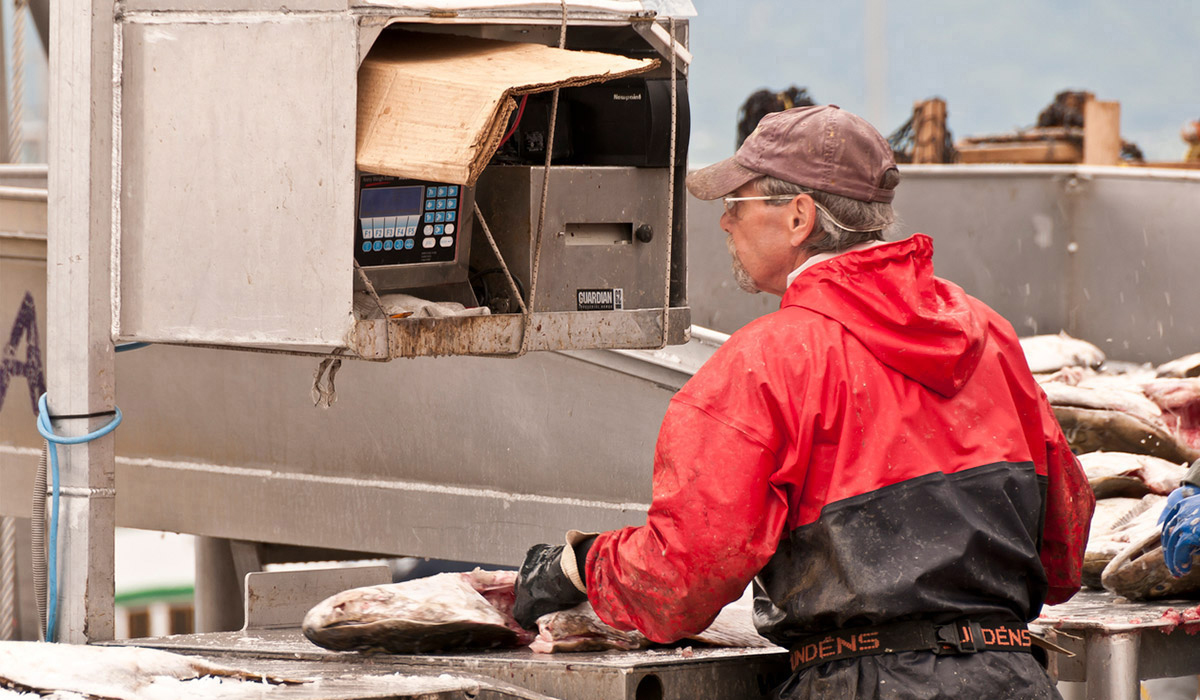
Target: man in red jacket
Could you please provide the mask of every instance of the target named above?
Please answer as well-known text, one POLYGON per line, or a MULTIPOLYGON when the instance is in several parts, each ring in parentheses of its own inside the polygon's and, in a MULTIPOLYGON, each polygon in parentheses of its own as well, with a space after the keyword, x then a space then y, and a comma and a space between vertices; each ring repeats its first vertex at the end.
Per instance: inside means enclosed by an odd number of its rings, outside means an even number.
POLYGON ((899 177, 888 143, 865 120, 831 105, 768 114, 734 157, 691 174, 687 187, 699 199, 725 198, 722 218, 740 287, 782 296, 781 309, 740 328, 672 399, 660 430, 654 462, 653 497, 645 526, 591 535, 569 532, 567 545, 532 547, 518 577, 516 618, 531 628, 539 615, 589 600, 604 622, 667 643, 701 630, 753 580, 756 626, 767 639, 792 650, 793 675, 777 690, 781 698, 1053 698, 1059 695, 1031 650, 1027 624, 1045 603, 1062 603, 1077 591, 1094 496, 1026 362, 1011 325, 981 302, 933 274, 932 240, 921 234, 890 243, 882 239, 894 222, 891 202, 899 177))

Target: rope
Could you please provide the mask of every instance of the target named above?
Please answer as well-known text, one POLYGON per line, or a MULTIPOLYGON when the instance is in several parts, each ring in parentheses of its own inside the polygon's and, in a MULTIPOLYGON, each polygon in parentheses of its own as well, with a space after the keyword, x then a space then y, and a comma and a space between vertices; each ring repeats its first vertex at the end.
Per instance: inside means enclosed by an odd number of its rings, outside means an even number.
POLYGON ((510 287, 512 293, 517 302, 523 316, 528 315, 527 308, 513 277, 498 247, 477 203, 475 203, 474 209, 476 217, 479 222, 510 287))
MULTIPOLYGON (((364 284, 367 290, 376 303, 382 318, 387 319, 389 316, 382 302, 373 285, 357 260, 354 260, 354 266, 357 273, 364 284)), ((334 354, 340 354, 340 350, 334 354)))
POLYGON ((38 432, 50 443, 51 505, 51 516, 48 543, 48 576, 47 591, 48 607, 45 639, 51 642, 56 641, 57 603, 57 544, 60 490, 57 444, 74 445, 89 442, 113 431, 122 422, 122 415, 119 409, 114 406, 115 418, 104 427, 80 437, 62 437, 53 432, 47 402, 47 394, 43 393, 38 402, 39 409, 37 423, 38 432))
POLYGON ((669 337, 669 325, 671 298, 672 247, 674 235, 674 222, 677 130, 677 64, 675 16, 671 16, 669 22, 671 65, 671 128, 669 150, 669 176, 666 253, 661 347, 666 347, 669 337))
POLYGON ((47 555, 45 543, 46 529, 47 482, 49 442, 43 439, 43 448, 39 458, 35 475, 34 492, 31 514, 31 570, 33 575, 35 604, 37 611, 39 641, 45 641, 46 623, 47 563, 47 555))
MULTIPOLYGON (((543 240, 543 230, 547 205, 550 174, 560 90, 556 88, 553 92, 547 137, 542 189, 536 233, 534 258, 532 267, 528 307, 524 309, 521 344, 518 355, 524 355, 528 350, 529 335, 528 329, 532 321, 532 315, 534 310, 543 240)), ((561 21, 558 48, 565 49, 568 14, 566 0, 560 0, 561 8, 561 21)))
POLYGON ((16 619, 16 527, 12 518, 0 517, 0 641, 15 639, 16 619))
POLYGON ((12 82, 10 99, 9 130, 9 161, 15 163, 22 161, 23 134, 22 130, 23 112, 24 46, 24 37, 25 15, 22 11, 27 7, 27 0, 14 0, 13 7, 12 82))

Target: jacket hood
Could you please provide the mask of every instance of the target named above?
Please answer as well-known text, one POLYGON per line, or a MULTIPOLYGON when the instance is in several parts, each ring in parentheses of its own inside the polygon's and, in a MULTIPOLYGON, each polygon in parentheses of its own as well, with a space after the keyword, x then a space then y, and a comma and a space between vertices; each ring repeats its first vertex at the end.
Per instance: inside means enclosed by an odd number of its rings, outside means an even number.
POLYGON ((800 274, 783 294, 782 308, 793 306, 809 309, 840 323, 882 363, 943 396, 953 397, 971 376, 980 361, 987 338, 988 319, 960 287, 933 275, 932 241, 927 235, 917 234, 907 239, 841 255, 817 264, 800 274))

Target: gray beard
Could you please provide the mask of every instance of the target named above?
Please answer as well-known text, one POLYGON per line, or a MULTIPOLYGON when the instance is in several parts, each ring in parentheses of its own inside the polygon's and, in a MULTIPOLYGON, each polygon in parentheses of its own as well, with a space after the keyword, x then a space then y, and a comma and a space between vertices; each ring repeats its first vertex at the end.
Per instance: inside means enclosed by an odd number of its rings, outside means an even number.
POLYGON ((732 236, 727 235, 727 248, 731 257, 731 264, 734 277, 739 288, 743 291, 752 294, 762 293, 743 265, 738 257, 732 241, 732 236))

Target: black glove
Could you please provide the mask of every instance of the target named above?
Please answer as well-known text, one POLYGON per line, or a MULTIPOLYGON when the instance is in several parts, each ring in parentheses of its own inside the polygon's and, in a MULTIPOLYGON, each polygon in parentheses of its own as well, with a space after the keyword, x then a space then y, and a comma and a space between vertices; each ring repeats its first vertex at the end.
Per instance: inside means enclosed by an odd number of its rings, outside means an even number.
POLYGON ((522 627, 532 630, 537 628, 537 619, 543 615, 573 607, 587 600, 584 566, 587 552, 596 537, 591 533, 579 533, 573 531, 568 536, 568 541, 577 540, 568 545, 555 545, 539 544, 531 547, 519 572, 515 589, 514 617, 522 627), (569 566, 579 583, 574 583, 566 570, 569 566), (567 547, 572 547, 565 562, 563 555, 567 547))

